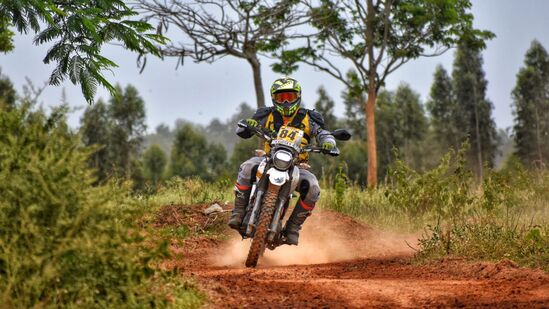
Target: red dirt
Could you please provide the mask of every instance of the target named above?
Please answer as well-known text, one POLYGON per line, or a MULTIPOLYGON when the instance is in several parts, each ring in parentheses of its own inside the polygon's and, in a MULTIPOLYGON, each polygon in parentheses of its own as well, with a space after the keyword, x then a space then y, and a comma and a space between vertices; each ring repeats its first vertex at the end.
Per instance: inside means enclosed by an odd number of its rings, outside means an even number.
MULTIPOLYGON (((374 230, 346 216, 330 211, 316 211, 306 224, 298 247, 283 246, 273 251, 267 251, 256 269, 245 269, 244 265, 249 241, 242 241, 235 236, 236 232, 227 230, 227 234, 233 236, 228 242, 200 237, 187 239, 182 248, 174 242, 171 249, 176 254, 173 259, 165 263, 165 267, 179 269, 182 273, 195 279, 209 297, 208 307, 248 308, 353 308, 376 307, 386 308, 403 307, 440 307, 549 308, 549 275, 541 270, 520 268, 510 261, 470 263, 461 259, 446 259, 425 265, 411 264, 416 235, 398 235, 374 230)), ((191 206, 170 206, 160 213, 157 224, 194 224, 199 226, 212 221, 200 213, 204 205, 191 206)), ((216 221, 221 224, 228 217, 220 215, 216 221)))

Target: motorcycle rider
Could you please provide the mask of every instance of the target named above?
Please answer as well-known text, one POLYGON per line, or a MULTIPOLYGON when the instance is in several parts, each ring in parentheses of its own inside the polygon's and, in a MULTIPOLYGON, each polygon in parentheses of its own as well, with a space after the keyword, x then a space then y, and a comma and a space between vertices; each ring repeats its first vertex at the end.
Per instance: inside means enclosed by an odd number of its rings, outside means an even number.
MULTIPOLYGON (((302 141, 302 147, 310 142, 312 138, 316 138, 317 144, 321 146, 324 151, 330 151, 336 146, 335 139, 330 132, 324 129, 324 121, 322 115, 316 111, 300 108, 301 98, 301 87, 297 80, 290 77, 285 77, 274 80, 270 90, 273 106, 258 109, 253 116, 245 121, 249 126, 259 126, 277 132, 283 124, 304 130, 304 137, 302 141)), ((283 232, 286 238, 286 243, 292 245, 298 245, 299 232, 306 218, 310 216, 320 196, 320 188, 316 176, 306 169, 300 167, 299 172, 300 177, 297 189, 300 193, 300 197, 289 219, 283 232)), ((231 228, 238 230, 242 222, 250 196, 253 176, 263 158, 255 156, 241 164, 235 188, 235 197, 234 208, 228 224, 231 228)), ((238 135, 243 138, 250 138, 254 134, 249 130, 242 130, 238 135)), ((308 163, 308 153, 302 153, 299 157, 299 163, 308 163)), ((268 153, 271 146, 266 142, 263 149, 268 153)))

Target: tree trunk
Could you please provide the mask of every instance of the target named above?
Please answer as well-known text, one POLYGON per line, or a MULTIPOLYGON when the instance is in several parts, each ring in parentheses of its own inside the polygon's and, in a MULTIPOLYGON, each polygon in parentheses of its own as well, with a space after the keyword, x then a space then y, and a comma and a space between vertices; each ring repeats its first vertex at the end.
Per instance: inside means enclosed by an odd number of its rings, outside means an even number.
POLYGON ((473 82, 473 93, 475 120, 476 142, 477 150, 478 176, 479 182, 482 182, 483 178, 483 169, 482 148, 482 144, 480 132, 479 116, 478 107, 479 101, 477 98, 476 79, 474 79, 473 82))
MULTIPOLYGON (((266 106, 262 82, 261 73, 261 66, 259 61, 255 55, 247 59, 250 64, 252 68, 253 74, 254 84, 256 95, 257 109, 261 108, 266 106)), ((265 140, 261 138, 258 138, 258 149, 263 149, 264 147, 265 140)))
POLYGON ((377 66, 374 53, 375 34, 374 32, 376 19, 374 6, 372 0, 367 0, 367 18, 366 22, 367 26, 366 33, 366 37, 368 60, 368 96, 365 108, 367 135, 367 151, 368 159, 367 184, 369 188, 373 188, 377 186, 377 149, 375 123, 375 107, 377 92, 377 87, 376 78, 377 66))
POLYGON ((257 108, 265 107, 266 106, 265 102, 265 98, 263 88, 261 74, 261 67, 259 60, 255 57, 248 59, 253 71, 254 84, 256 95, 257 108))
POLYGON ((377 184, 377 149, 375 123, 375 111, 376 95, 375 82, 370 81, 368 88, 368 96, 367 101, 365 104, 366 126, 367 130, 367 149, 368 159, 367 180, 367 184, 369 188, 374 188, 377 184))
POLYGON ((535 123, 536 129, 536 136, 537 152, 540 169, 544 167, 543 157, 542 155, 541 144, 540 124, 540 119, 539 115, 538 108, 535 108, 536 124, 535 123))

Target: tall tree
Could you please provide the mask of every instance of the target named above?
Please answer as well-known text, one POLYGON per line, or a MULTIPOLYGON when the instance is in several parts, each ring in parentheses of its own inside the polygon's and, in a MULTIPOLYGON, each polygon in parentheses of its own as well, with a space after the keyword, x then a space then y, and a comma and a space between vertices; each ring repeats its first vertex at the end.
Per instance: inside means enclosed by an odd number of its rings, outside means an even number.
POLYGON ((516 86, 512 92, 514 112, 514 138, 516 145, 516 155, 528 166, 545 166, 549 161, 549 59, 547 51, 537 40, 534 40, 526 54, 523 69, 522 67, 517 75, 516 86))
POLYGON ((252 1, 230 0, 211 1, 207 0, 172 0, 168 2, 163 0, 138 0, 141 9, 148 18, 159 21, 159 29, 167 29, 171 24, 181 30, 192 42, 191 44, 179 43, 173 43, 162 51, 163 55, 181 58, 181 64, 186 56, 190 57, 197 62, 205 62, 210 63, 225 56, 231 56, 247 61, 252 68, 253 78, 258 108, 265 106, 265 98, 262 81, 260 54, 273 52, 289 41, 293 36, 291 29, 307 23, 306 14, 299 9, 295 0, 280 0, 276 1, 256 0, 252 1))
POLYGON ((216 143, 212 143, 208 145, 207 156, 207 162, 208 170, 209 174, 207 179, 212 180, 219 179, 224 177, 233 176, 231 172, 230 176, 227 171, 228 167, 228 157, 226 149, 220 144, 216 143))
POLYGON ((89 158, 89 165, 97 171, 96 177, 98 181, 102 182, 111 174, 112 166, 109 152, 110 138, 112 123, 108 112, 108 108, 104 101, 100 99, 95 104, 88 107, 80 120, 81 126, 80 132, 81 132, 83 143, 87 146, 95 145, 100 148, 89 158))
MULTIPOLYGON (((394 150, 398 149, 402 146, 403 140, 399 130, 400 130, 399 123, 399 114, 394 103, 394 92, 383 89, 382 88, 378 93, 376 105, 376 137, 379 142, 377 146, 377 152, 379 156, 378 176, 382 176, 385 175, 387 166, 395 160, 395 155, 394 150)), ((367 173, 363 173, 367 178, 367 173)), ((360 122, 365 123, 362 119, 360 122)), ((360 102, 360 106, 362 106, 362 102, 360 102)))
POLYGON ((377 100, 376 112, 379 117, 376 117, 377 137, 380 142, 378 151, 380 155, 378 175, 383 177, 386 173, 387 167, 396 160, 394 151, 397 150, 404 160, 415 168, 421 168, 423 163, 422 159, 423 155, 419 146, 420 142, 424 139, 427 129, 427 120, 420 99, 419 94, 412 90, 408 84, 401 83, 396 91, 389 91, 382 89, 379 93, 377 100))
POLYGON ((398 87, 395 93, 394 100, 397 122, 398 122, 397 129, 402 140, 399 146, 401 148, 405 161, 412 163, 412 166, 417 167, 421 158, 418 154, 418 148, 414 146, 420 141, 423 140, 427 132, 427 128, 428 122, 418 93, 412 90, 410 86, 405 83, 401 83, 398 87))
POLYGON ((117 167, 117 174, 130 178, 135 169, 131 168, 138 159, 141 149, 140 150, 146 128, 145 119, 145 104, 135 87, 128 85, 124 90, 117 84, 116 91, 120 95, 111 97, 109 107, 109 115, 112 120, 111 139, 109 146, 113 164, 117 167))
POLYGON ((154 145, 156 145, 160 147, 166 155, 170 155, 171 148, 175 134, 175 131, 172 131, 168 125, 164 124, 161 124, 156 127, 155 132, 151 134, 145 135, 143 141, 143 149, 147 149, 154 145))
POLYGON ((483 63, 482 55, 477 47, 466 44, 460 44, 457 50, 452 73, 453 87, 458 108, 454 115, 457 120, 459 128, 465 133, 469 140, 471 147, 468 154, 468 161, 478 177, 482 180, 483 172, 483 165, 486 163, 492 167, 497 149, 497 135, 495 123, 491 116, 493 105, 486 97, 487 81, 482 67, 483 63))
POLYGON ((432 56, 441 54, 462 40, 468 41, 476 46, 484 47, 484 39, 494 37, 491 32, 474 29, 472 25, 473 16, 469 11, 471 4, 469 0, 418 1, 370 0, 363 1, 341 0, 325 0, 318 3, 314 1, 308 2, 313 20, 312 25, 321 32, 314 40, 308 40, 306 46, 283 52, 281 56, 282 62, 274 69, 287 72, 296 69, 295 63, 301 61, 328 73, 342 82, 347 83, 346 75, 340 70, 341 66, 334 63, 332 55, 338 55, 350 61, 360 78, 362 91, 367 92, 368 96, 363 106, 366 116, 368 155, 368 186, 377 185, 377 172, 378 166, 375 124, 376 98, 378 91, 384 84, 387 76, 412 59, 427 55, 432 56))
POLYGON ((341 95, 345 108, 346 125, 351 129, 353 137, 364 140, 366 136, 365 123, 364 121, 365 115, 363 107, 363 103, 366 97, 364 92, 362 90, 360 79, 355 71, 351 70, 347 74, 348 85, 341 95))
POLYGON ((58 85, 67 78, 74 84, 79 84, 86 100, 91 104, 98 84, 104 86, 114 95, 116 90, 105 78, 102 71, 116 67, 115 63, 102 55, 101 50, 104 44, 114 41, 119 42, 126 49, 142 55, 149 53, 160 57, 158 49, 155 44, 163 44, 166 40, 161 36, 152 32, 154 28, 146 22, 131 19, 138 14, 122 0, 73 0, 59 1, 18 0, 14 1, 0 1, 0 39, 7 47, 0 47, 2 51, 10 50, 9 43, 11 35, 6 27, 5 20, 13 24, 18 32, 27 33, 29 29, 37 33, 33 42, 37 45, 55 41, 53 45, 48 51, 43 61, 47 64, 57 63, 49 79, 49 84, 58 85))
POLYGON ((144 166, 146 174, 151 181, 154 186, 158 184, 162 177, 164 170, 166 166, 167 160, 166 156, 164 152, 159 146, 155 144, 150 147, 144 152, 143 156, 144 166))
POLYGON ((325 127, 332 130, 335 129, 336 122, 337 120, 334 114, 334 106, 335 104, 331 97, 329 97, 324 87, 320 86, 317 91, 318 95, 318 98, 314 105, 316 110, 322 114, 324 118, 325 127))
POLYGON ((185 124, 178 129, 172 148, 170 164, 170 174, 173 176, 187 177, 196 176, 203 178, 207 178, 209 176, 207 163, 208 163, 208 145, 205 137, 195 131, 191 125, 185 124))
POLYGON ((457 103, 453 95, 452 85, 452 81, 446 70, 439 64, 435 70, 433 82, 431 86, 430 93, 426 106, 431 117, 431 124, 436 141, 441 147, 445 151, 452 147, 456 150, 460 148, 463 138, 463 130, 458 127, 458 123, 456 118, 458 110, 457 103))

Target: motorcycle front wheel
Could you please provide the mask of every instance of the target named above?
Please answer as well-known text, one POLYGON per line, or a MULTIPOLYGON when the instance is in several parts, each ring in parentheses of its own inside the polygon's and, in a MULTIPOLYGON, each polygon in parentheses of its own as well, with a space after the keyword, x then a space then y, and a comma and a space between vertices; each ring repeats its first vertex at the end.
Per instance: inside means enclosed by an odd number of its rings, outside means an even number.
POLYGON ((277 200, 280 187, 270 185, 266 194, 263 200, 260 215, 250 249, 246 261, 246 267, 256 267, 260 256, 264 254, 267 239, 268 229, 272 221, 275 209, 275 204, 277 200))

